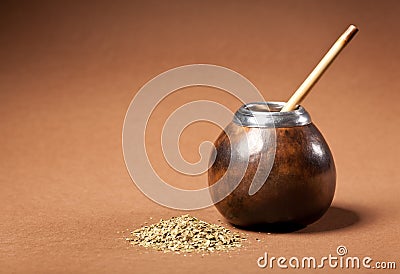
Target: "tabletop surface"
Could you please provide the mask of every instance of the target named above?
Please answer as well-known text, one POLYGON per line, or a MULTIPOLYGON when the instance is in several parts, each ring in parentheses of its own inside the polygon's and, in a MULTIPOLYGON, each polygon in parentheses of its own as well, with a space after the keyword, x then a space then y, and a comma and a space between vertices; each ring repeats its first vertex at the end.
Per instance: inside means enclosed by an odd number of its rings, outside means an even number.
MULTIPOLYGON (((341 244, 347 248, 349 256, 370 257, 376 262, 397 262, 398 269, 400 210, 399 141, 400 93, 399 68, 400 50, 400 1, 341 1, 292 0, 288 1, 29 1, 1 2, 0 7, 0 207, 0 273, 207 273, 251 273, 271 271, 257 267, 257 259, 267 253, 274 257, 313 256, 319 258, 333 254, 341 244), (356 24, 361 30, 316 85, 302 104, 307 110, 327 141, 334 156, 337 172, 337 188, 332 206, 320 221, 302 230, 291 233, 261 233, 245 230, 247 240, 242 248, 231 252, 189 255, 160 252, 130 245, 124 240, 130 231, 143 225, 187 213, 212 224, 223 218, 213 206, 188 212, 166 208, 150 200, 135 186, 125 167, 121 140, 124 117, 131 101, 145 83, 166 70, 188 64, 214 64, 232 69, 250 80, 268 101, 286 101, 328 49, 349 24, 356 24)), ((232 96, 214 88, 193 87, 177 91, 160 103, 149 122, 146 132, 147 151, 154 168, 162 179, 175 187, 200 188, 207 186, 207 175, 185 176, 173 170, 163 159, 160 142, 161 128, 169 114, 184 104, 198 100, 216 101, 234 112, 241 104, 232 96)), ((221 129, 207 123, 197 123, 186 127, 180 139, 183 158, 192 163, 200 159, 198 148, 201 142, 216 139, 221 129)), ((341 269, 325 266, 324 271, 338 273, 341 269)), ((243 231, 223 221, 223 225, 234 231, 243 231)), ((273 271, 297 271, 273 267, 273 271)))

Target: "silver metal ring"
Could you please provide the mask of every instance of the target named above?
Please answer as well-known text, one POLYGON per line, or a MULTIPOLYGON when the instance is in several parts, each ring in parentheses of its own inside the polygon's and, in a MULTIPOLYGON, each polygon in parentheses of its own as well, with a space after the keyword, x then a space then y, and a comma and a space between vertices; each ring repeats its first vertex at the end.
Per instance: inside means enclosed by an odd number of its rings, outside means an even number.
POLYGON ((234 114, 233 122, 241 126, 247 127, 276 128, 303 126, 311 123, 311 118, 308 112, 300 105, 297 106, 295 110, 286 112, 279 112, 285 104, 284 102, 255 102, 253 103, 245 104, 234 114))

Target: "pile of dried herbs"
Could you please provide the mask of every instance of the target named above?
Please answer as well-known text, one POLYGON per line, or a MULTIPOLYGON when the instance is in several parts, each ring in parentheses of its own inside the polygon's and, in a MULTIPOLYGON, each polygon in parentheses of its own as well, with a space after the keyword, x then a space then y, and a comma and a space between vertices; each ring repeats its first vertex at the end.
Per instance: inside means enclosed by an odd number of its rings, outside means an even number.
POLYGON ((246 239, 240 237, 240 235, 229 230, 219 225, 207 223, 189 215, 183 215, 179 217, 174 217, 168 220, 160 220, 160 222, 132 231, 132 237, 125 239, 135 245, 154 248, 165 252, 170 251, 180 252, 207 251, 225 251, 241 246, 241 242, 246 239))

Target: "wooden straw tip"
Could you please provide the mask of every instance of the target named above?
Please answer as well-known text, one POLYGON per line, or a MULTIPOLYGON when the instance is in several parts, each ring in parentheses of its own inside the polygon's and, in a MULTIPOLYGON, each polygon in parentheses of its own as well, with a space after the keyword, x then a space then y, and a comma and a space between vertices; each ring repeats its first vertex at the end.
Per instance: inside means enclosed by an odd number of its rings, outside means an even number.
POLYGON ((349 26, 349 29, 354 30, 358 30, 358 27, 352 24, 349 26))
POLYGON ((350 25, 349 27, 350 33, 353 33, 354 34, 358 32, 359 31, 358 27, 354 25, 350 25))
POLYGON ((355 25, 350 25, 343 35, 344 36, 342 36, 345 41, 345 43, 348 43, 355 35, 359 30, 355 25))

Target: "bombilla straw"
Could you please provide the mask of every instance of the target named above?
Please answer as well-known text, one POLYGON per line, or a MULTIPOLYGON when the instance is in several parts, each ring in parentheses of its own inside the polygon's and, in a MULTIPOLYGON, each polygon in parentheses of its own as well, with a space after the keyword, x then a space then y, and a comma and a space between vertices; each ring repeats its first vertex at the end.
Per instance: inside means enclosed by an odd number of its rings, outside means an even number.
POLYGON ((350 41, 358 31, 357 27, 353 25, 350 25, 347 30, 343 33, 326 54, 319 63, 309 75, 292 96, 281 110, 281 112, 289 111, 294 110, 299 103, 304 99, 315 84, 341 51, 350 41))

